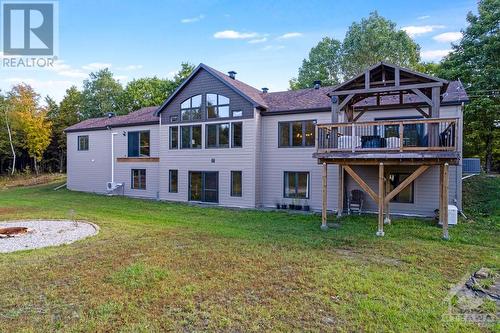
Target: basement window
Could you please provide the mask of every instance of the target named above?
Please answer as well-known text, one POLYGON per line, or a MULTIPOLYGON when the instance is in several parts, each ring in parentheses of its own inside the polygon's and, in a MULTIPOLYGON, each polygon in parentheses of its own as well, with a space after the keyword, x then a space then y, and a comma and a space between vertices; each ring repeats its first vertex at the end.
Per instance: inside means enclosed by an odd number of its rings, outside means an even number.
POLYGON ((142 190, 146 190, 146 169, 132 169, 131 172, 131 188, 134 189, 142 190))
MULTIPOLYGON (((405 203, 414 203, 414 182, 412 182, 394 197, 390 202, 405 203)), ((411 175, 408 173, 391 173, 389 176, 389 191, 393 190, 408 177, 411 175)))

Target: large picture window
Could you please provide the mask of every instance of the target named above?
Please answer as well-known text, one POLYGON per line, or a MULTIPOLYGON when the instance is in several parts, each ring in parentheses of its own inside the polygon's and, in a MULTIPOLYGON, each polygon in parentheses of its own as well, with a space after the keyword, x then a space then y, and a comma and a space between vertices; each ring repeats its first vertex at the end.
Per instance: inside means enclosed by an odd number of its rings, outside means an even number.
MULTIPOLYGON (((414 203, 414 182, 412 182, 394 197, 390 202, 407 203, 414 203)), ((408 177, 411 175, 408 173, 390 173, 389 176, 389 191, 393 190, 408 177)))
POLYGON ((128 157, 145 157, 150 156, 150 131, 134 131, 132 132, 128 132, 128 157))
POLYGON ((231 171, 231 188, 230 195, 234 197, 241 197, 242 195, 242 171, 231 171))
POLYGON ((206 96, 207 114, 207 118, 226 118, 230 116, 229 109, 230 100, 226 97, 221 95, 215 94, 207 94, 206 96))
POLYGON ((172 149, 178 149, 179 137, 178 138, 179 132, 178 134, 179 129, 178 126, 171 126, 169 129, 169 148, 172 149))
POLYGON ((284 171, 284 198, 309 199, 309 172, 296 172, 284 171))
POLYGON ((87 135, 83 135, 85 136, 78 136, 78 151, 88 151, 89 149, 89 136, 87 135))
POLYGON ((202 144, 202 130, 201 125, 195 125, 191 126, 181 126, 181 149, 197 149, 201 148, 202 144))
POLYGON ((169 193, 177 193, 178 191, 178 170, 169 170, 169 193))
POLYGON ((202 95, 196 95, 181 103, 181 119, 184 121, 196 120, 200 120, 201 118, 201 113, 202 95))
POLYGON ((206 125, 206 148, 229 148, 229 140, 230 128, 229 123, 223 123, 221 124, 210 124, 206 125))
POLYGON ((243 123, 239 122, 236 122, 231 124, 231 147, 236 148, 240 148, 242 147, 243 135, 243 123))
POLYGON ((315 147, 315 121, 311 120, 306 121, 280 122, 278 126, 279 132, 278 134, 279 138, 279 148, 294 147, 315 147))
POLYGON ((131 188, 133 189, 146 190, 146 169, 132 169, 131 172, 131 188))

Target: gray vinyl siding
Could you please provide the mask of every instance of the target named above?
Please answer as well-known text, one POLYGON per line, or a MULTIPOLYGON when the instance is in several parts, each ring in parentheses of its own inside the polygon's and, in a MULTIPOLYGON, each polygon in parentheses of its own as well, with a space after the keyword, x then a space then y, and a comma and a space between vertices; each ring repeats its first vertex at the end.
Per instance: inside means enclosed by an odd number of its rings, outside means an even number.
POLYGON ((255 148, 256 126, 254 119, 241 119, 236 122, 243 122, 243 148, 215 148, 205 149, 206 128, 202 125, 202 149, 169 149, 168 134, 169 127, 175 125, 161 125, 161 132, 162 143, 160 149, 160 165, 159 184, 160 200, 188 202, 188 171, 219 171, 219 205, 234 207, 256 208, 255 182, 255 171, 256 167, 255 156, 255 148), (234 197, 230 195, 231 178, 230 171, 242 171, 242 197, 234 197), (169 180, 168 169, 178 170, 178 193, 169 193, 168 188, 169 180))
POLYGON ((106 130, 101 130, 97 131, 73 132, 67 134, 67 188, 71 190, 98 193, 106 193, 106 182, 111 181, 111 152, 110 131, 106 130), (78 151, 78 135, 88 135, 89 139, 89 151, 78 151))
MULTIPOLYGON (((439 166, 432 166, 428 170, 414 181, 414 203, 404 203, 390 202, 390 212, 396 214, 402 214, 426 216, 434 216, 434 210, 439 208, 439 166)), ((378 192, 378 166, 353 166, 353 170, 376 192, 378 192)), ((365 198, 363 210, 367 212, 378 212, 377 204, 369 196, 349 175, 345 177, 347 193, 349 193, 354 189, 362 190, 365 194, 365 198)), ((449 172, 449 204, 455 205, 455 197, 457 193, 457 185, 455 178, 457 167, 450 165, 449 172)), ((400 166, 402 167, 391 167, 394 172, 412 173, 417 167, 400 166)))
MULTIPOLYGON (((330 123, 332 114, 324 112, 288 115, 270 116, 262 117, 262 161, 263 165, 262 184, 263 206, 268 207, 275 207, 277 203, 283 203, 288 204, 293 203, 293 199, 283 198, 284 178, 284 171, 304 171, 310 173, 310 196, 308 200, 297 200, 297 203, 303 204, 308 203, 312 209, 317 211, 321 210, 322 204, 322 168, 312 156, 316 149, 315 147, 295 148, 278 148, 278 123, 283 121, 306 120, 315 120, 319 123, 330 123)), ((338 166, 334 165, 328 165, 328 210, 332 211, 337 210, 338 202, 338 166)))
MULTIPOLYGON (((107 193, 106 183, 111 181, 111 137, 112 133, 118 133, 115 135, 114 149, 115 159, 121 157, 127 157, 128 149, 128 131, 135 131, 150 130, 150 157, 159 157, 159 148, 158 125, 146 125, 144 126, 137 126, 114 128, 110 130, 105 130, 78 132, 72 132, 67 134, 68 140, 68 156, 67 160, 68 180, 68 189, 78 191, 101 193, 107 193), (77 151, 77 139, 79 135, 89 135, 89 151, 77 151)), ((115 182, 124 183, 124 194, 128 196, 150 198, 156 198, 158 191, 158 162, 115 162, 115 182), (131 169, 146 169, 146 190, 137 190, 131 189, 131 169)), ((117 192, 122 194, 121 190, 117 192)))
MULTIPOLYGON (((115 182, 124 183, 124 187, 125 195, 135 197, 150 198, 154 199, 158 197, 158 162, 116 162, 115 167, 115 182), (131 189, 131 169, 146 169, 146 190, 131 189)), ((147 126, 139 126, 116 128, 111 131, 118 133, 115 137, 115 141, 114 145, 116 158, 127 157, 128 153, 128 132, 133 131, 150 131, 150 157, 159 157, 159 145, 160 141, 159 134, 159 125, 151 125, 147 126)))
POLYGON ((241 110, 243 113, 243 118, 254 118, 254 108, 251 103, 205 70, 201 69, 191 80, 175 97, 161 114, 162 120, 162 124, 170 124, 170 116, 177 115, 179 118, 179 122, 183 122, 180 119, 180 104, 190 97, 201 94, 202 96, 202 121, 220 121, 220 119, 207 119, 205 107, 206 99, 206 94, 211 93, 223 95, 230 99, 230 112, 237 110, 241 110))

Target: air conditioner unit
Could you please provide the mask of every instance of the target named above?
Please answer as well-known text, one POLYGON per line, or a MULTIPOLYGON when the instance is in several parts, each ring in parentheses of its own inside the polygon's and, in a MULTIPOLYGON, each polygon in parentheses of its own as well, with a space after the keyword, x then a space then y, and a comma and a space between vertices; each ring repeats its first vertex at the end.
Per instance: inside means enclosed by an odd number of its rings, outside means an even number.
POLYGON ((113 191, 122 186, 123 186, 123 183, 111 182, 107 182, 107 190, 109 191, 113 191))

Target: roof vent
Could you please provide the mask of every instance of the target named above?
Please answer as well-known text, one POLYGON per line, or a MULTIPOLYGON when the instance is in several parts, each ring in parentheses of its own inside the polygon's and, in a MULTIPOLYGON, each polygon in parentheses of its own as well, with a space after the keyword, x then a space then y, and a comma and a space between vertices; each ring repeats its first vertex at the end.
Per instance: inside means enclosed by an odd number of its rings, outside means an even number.
POLYGON ((115 116, 115 113, 113 112, 108 112, 107 115, 108 118, 111 118, 115 116))
POLYGON ((231 79, 235 79, 237 72, 233 71, 229 71, 228 74, 231 79))
POLYGON ((316 80, 312 83, 314 83, 314 89, 319 89, 321 86, 321 80, 316 80))
POLYGON ((269 90, 267 87, 264 87, 262 88, 261 89, 263 93, 268 93, 268 89, 269 90))

